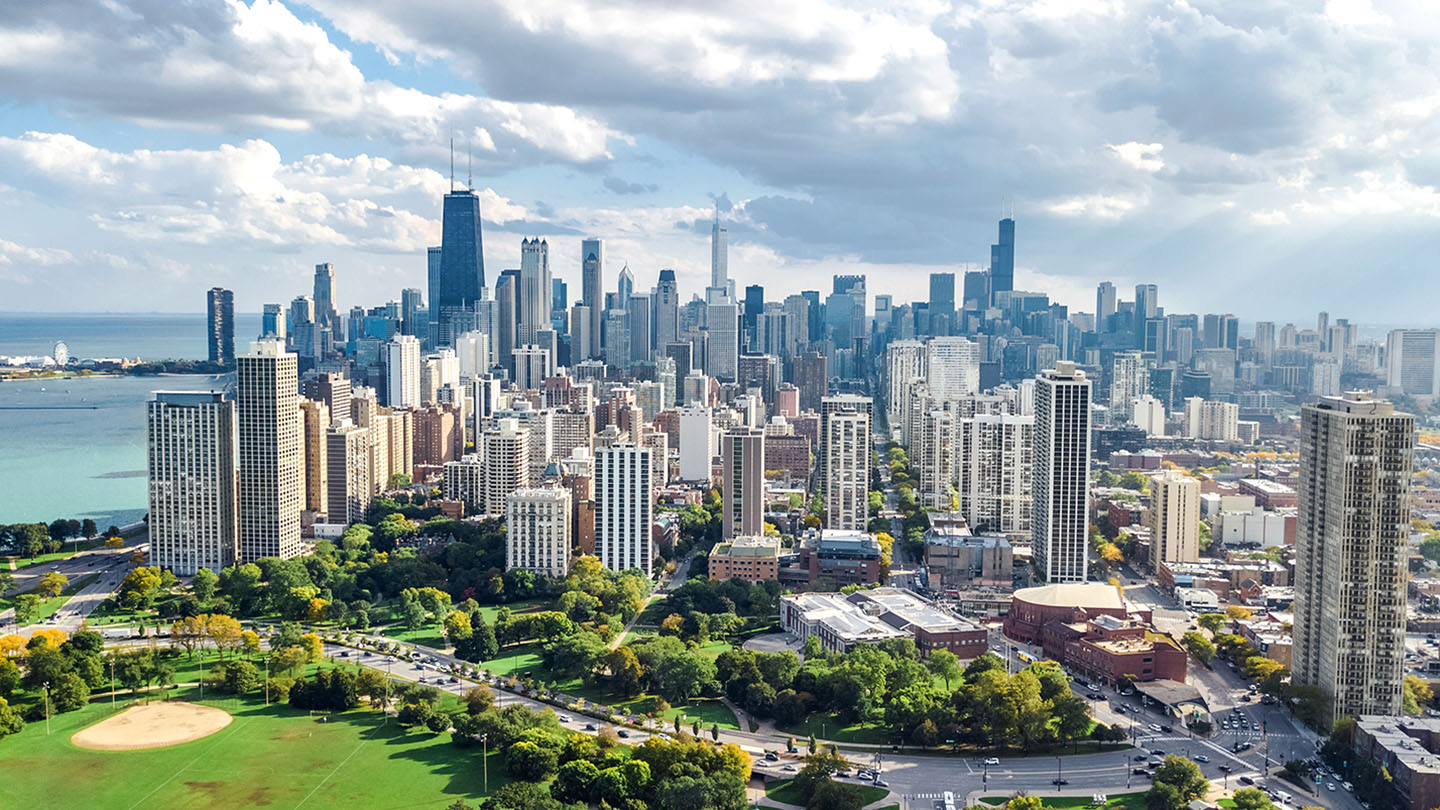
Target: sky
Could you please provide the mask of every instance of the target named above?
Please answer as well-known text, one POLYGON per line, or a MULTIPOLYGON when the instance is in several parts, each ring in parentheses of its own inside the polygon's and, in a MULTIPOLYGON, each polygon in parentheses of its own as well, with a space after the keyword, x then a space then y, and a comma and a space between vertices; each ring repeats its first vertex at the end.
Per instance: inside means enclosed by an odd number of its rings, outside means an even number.
POLYGON ((1002 211, 1017 219, 1016 286, 1092 312, 1096 283, 1155 283, 1167 312, 1217 312, 1309 325, 1318 310, 1370 324, 1432 324, 1440 239, 1440 17, 1420 1, 902 0, 868 6, 836 0, 673 2, 666 0, 405 0, 24 0, 0 4, 0 311, 203 311, 205 288, 228 286, 245 312, 308 292, 314 263, 335 263, 339 306, 377 305, 425 282, 425 246, 438 243, 441 198, 454 178, 482 194, 487 271, 517 267, 522 236, 547 237, 553 273, 579 292, 579 239, 593 234, 607 239, 606 288, 627 263, 642 289, 673 267, 686 299, 708 283, 710 218, 717 207, 730 233, 730 273, 740 286, 759 282, 773 301, 803 289, 828 290, 832 273, 860 273, 899 302, 927 298, 928 273, 984 268, 1002 211))

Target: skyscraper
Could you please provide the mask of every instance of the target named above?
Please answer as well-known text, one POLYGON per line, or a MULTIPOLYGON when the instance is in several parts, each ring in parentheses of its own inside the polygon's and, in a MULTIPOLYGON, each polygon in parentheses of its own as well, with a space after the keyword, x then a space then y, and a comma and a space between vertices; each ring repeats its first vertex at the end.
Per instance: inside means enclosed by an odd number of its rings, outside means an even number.
POLYGON ((649 361, 652 355, 651 347, 652 343, 651 304, 650 296, 643 294, 632 294, 626 303, 626 307, 630 346, 629 361, 633 363, 649 361))
POLYGON ((1392 395, 1406 395, 1426 397, 1440 396, 1440 329, 1401 329, 1388 332, 1385 356, 1386 387, 1392 395))
POLYGON ((679 335, 679 295, 678 286, 673 269, 661 269, 653 297, 652 328, 655 347, 663 352, 668 345, 677 342, 679 335))
POLYGON ((1086 581, 1088 512, 1088 479, 1091 433, 1091 381, 1069 361, 1062 361, 1036 378, 1035 397, 1033 516, 1031 524, 1033 556, 1042 580, 1048 583, 1081 583, 1086 581))
POLYGON ((216 287, 207 291, 208 357, 210 362, 228 366, 235 362, 233 292, 227 289, 216 287))
POLYGON ((929 279, 929 308, 931 323, 930 334, 940 336, 950 335, 954 330, 955 310, 955 276, 953 272, 931 273, 929 279))
POLYGON ((737 380, 739 347, 739 321, 736 304, 731 303, 708 304, 706 319, 708 337, 705 370, 709 375, 727 383, 737 380))
POLYGON ((762 430, 750 428, 732 428, 721 437, 722 450, 723 480, 721 487, 723 499, 723 537, 729 539, 739 536, 758 536, 764 534, 764 454, 765 436, 762 430))
POLYGON ((597 450, 595 483, 596 497, 595 553, 604 567, 614 571, 642 570, 648 578, 652 573, 654 556, 651 536, 653 516, 653 449, 629 443, 619 443, 597 450))
POLYGON ((286 317, 283 305, 274 303, 263 304, 261 331, 259 338, 277 338, 283 341, 286 339, 286 317))
POLYGON ((824 397, 820 417, 820 455, 822 460, 819 482, 825 510, 825 527, 830 529, 865 530, 868 514, 869 466, 871 457, 872 403, 869 398, 850 395, 824 397))
POLYGON ((1414 417, 1396 411, 1390 402, 1358 391, 1302 405, 1292 672, 1295 683, 1321 686, 1332 699, 1332 722, 1348 715, 1400 715, 1406 646, 1406 593, 1411 481, 1415 442, 1414 417))
POLYGON ((758 317, 764 307, 764 289, 762 285, 751 284, 745 287, 744 306, 743 312, 744 344, 746 350, 753 353, 759 351, 756 329, 758 317))
POLYGON ((373 480, 374 468, 371 452, 373 443, 370 429, 358 426, 349 417, 335 421, 326 433, 326 519, 328 523, 349 524, 360 521, 371 502, 376 486, 373 480))
POLYGON ((1117 305, 1117 294, 1115 285, 1111 282, 1105 281, 1097 285, 1095 323, 1095 332, 1107 332, 1107 320, 1116 313, 1117 305))
POLYGON ((442 239, 437 290, 434 280, 428 294, 432 319, 438 326, 437 345, 446 346, 452 345, 454 336, 469 330, 469 324, 455 325, 454 320, 466 318, 465 310, 481 297, 481 290, 485 285, 480 198, 470 189, 453 190, 445 195, 443 204, 442 239))
POLYGON ((243 564, 267 557, 291 558, 302 553, 300 514, 304 500, 302 428, 297 381, 297 355, 285 351, 279 341, 263 340, 252 343, 250 351, 237 357, 238 480, 237 484, 238 506, 239 562, 243 564))
POLYGON ((728 292, 729 287, 728 266, 728 231, 719 225, 719 210, 717 202, 715 207, 714 220, 712 226, 711 288, 728 292))
POLYGON ((218 392, 160 392, 148 406, 148 521, 151 563, 171 570, 178 575, 192 575, 202 567, 217 571, 235 564, 237 554, 235 420, 235 407, 218 392))
POLYGON ((521 247, 521 265, 519 279, 517 321, 517 345, 538 345, 537 332, 550 328, 550 316, 552 300, 552 278, 548 263, 548 243, 542 239, 523 239, 521 247))
POLYGON ((999 221, 999 241, 991 246, 990 286, 992 295, 997 292, 1013 290, 1015 251, 1015 221, 1010 216, 999 221))
POLYGON ((712 416, 709 406, 701 403, 685 403, 679 408, 678 426, 679 476, 682 481, 700 482, 708 481, 712 474, 713 445, 712 416))
POLYGON ((335 303, 334 265, 330 263, 323 263, 315 265, 314 282, 314 294, 315 320, 318 325, 330 328, 333 337, 340 339, 340 319, 335 303))
POLYGON ((1112 355, 1112 366, 1109 411, 1115 419, 1130 421, 1134 399, 1149 393, 1148 367, 1141 353, 1137 350, 1117 352, 1112 355))
MULTIPOLYGON (((584 304, 588 307, 588 321, 583 327, 588 330, 588 352, 584 359, 593 359, 602 357, 601 317, 604 309, 603 288, 604 241, 597 237, 583 239, 581 244, 582 262, 582 295, 584 304)), ((580 324, 574 324, 571 329, 578 332, 582 328, 580 324)))
POLYGON ((420 382, 420 347, 417 339, 408 335, 397 335, 386 346, 386 404, 393 408, 413 408, 421 405, 420 382))

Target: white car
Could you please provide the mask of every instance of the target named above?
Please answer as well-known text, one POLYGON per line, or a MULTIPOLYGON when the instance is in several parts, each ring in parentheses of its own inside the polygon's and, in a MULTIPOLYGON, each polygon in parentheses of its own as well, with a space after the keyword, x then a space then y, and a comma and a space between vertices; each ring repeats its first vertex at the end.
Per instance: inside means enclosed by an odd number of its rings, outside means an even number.
POLYGON ((1161 727, 1157 724, 1152 723, 1147 725, 1148 729, 1153 732, 1158 733, 1162 731, 1161 727))
POLYGON ((984 760, 984 764, 987 766, 1000 766, 1000 760, 995 757, 989 757, 984 760))
POLYGON ((557 715, 557 719, 562 722, 570 722, 573 720, 569 715, 561 714, 557 715))

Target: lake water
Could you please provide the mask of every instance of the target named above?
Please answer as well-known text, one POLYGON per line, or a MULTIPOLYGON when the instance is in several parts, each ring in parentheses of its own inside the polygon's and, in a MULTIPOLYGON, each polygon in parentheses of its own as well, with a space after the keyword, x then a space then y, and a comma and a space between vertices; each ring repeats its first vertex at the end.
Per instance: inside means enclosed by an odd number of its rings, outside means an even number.
MULTIPOLYGON (((111 523, 122 525, 138 520, 146 511, 146 453, 145 404, 156 390, 205 390, 224 387, 224 379, 189 375, 157 377, 104 377, 0 382, 0 523, 92 518, 103 527, 111 523)), ((208 354, 203 314, 136 314, 57 315, 0 313, 0 355, 49 355, 55 340, 65 340, 73 358, 136 356, 146 359, 203 359, 208 354)), ((237 350, 258 332, 259 316, 237 314, 237 350)))

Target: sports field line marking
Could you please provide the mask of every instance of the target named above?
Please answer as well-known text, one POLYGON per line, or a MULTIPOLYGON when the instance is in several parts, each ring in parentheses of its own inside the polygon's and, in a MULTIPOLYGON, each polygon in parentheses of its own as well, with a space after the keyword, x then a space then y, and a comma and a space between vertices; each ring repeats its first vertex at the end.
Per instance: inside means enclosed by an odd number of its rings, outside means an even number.
POLYGON ((315 792, 333 777, 335 773, 347 763, 368 741, 362 741, 346 758, 336 765, 334 769, 325 777, 297 804, 293 810, 297 810, 308 801, 315 792))
MULTIPOLYGON (((126 810, 133 810, 183 772, 200 759, 206 755, 224 740, 216 740, 214 744, 206 748, 204 752, 176 770, 171 776, 141 797, 126 810)), ((232 732, 249 722, 251 718, 246 719, 229 727, 232 732)))

